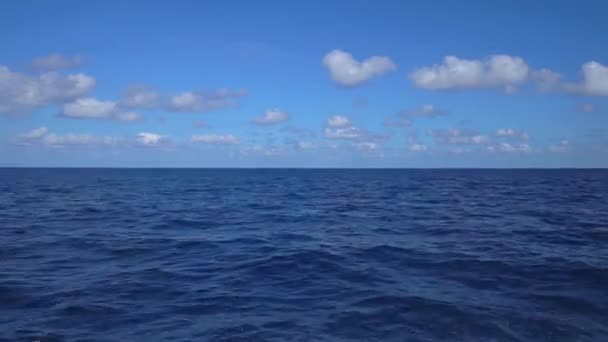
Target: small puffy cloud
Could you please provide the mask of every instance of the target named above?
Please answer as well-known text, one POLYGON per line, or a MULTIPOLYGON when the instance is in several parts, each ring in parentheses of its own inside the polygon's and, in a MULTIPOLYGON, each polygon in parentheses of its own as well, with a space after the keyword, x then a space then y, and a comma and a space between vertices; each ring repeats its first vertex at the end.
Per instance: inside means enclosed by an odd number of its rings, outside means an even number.
POLYGON ((19 138, 25 140, 36 140, 41 138, 47 134, 48 130, 48 128, 44 126, 37 128, 25 133, 19 135, 19 138))
POLYGON ((369 151, 377 150, 379 148, 379 144, 375 142, 363 141, 365 142, 360 142, 356 143, 353 145, 356 149, 360 150, 369 151))
POLYGON ((160 97, 158 93, 151 89, 143 86, 132 86, 126 90, 120 103, 121 106, 127 108, 132 108, 153 109, 157 107, 160 101, 160 97))
POLYGON ((400 112, 396 114, 396 118, 389 118, 384 121, 384 125, 390 127, 410 127, 413 123, 414 119, 419 118, 433 118, 447 114, 443 111, 430 104, 427 104, 417 108, 410 110, 405 110, 400 112))
POLYGON ((526 132, 522 132, 511 128, 501 128, 496 130, 496 136, 506 138, 515 138, 524 140, 528 140, 529 138, 528 134, 526 132))
POLYGON ((449 129, 442 129, 432 130, 428 133, 433 137, 436 142, 443 144, 451 144, 474 145, 480 145, 485 144, 489 142, 489 138, 474 131, 458 129, 459 128, 453 128, 449 129))
POLYGON ((353 87, 366 82, 373 78, 378 77, 386 73, 396 69, 396 65, 389 57, 381 56, 373 56, 361 62, 354 59, 350 53, 340 50, 334 50, 326 54, 321 63, 329 70, 331 78, 338 84, 345 87, 353 87))
POLYGON ((237 104, 236 100, 246 95, 246 91, 232 91, 224 89, 213 92, 192 92, 194 91, 185 92, 169 97, 168 109, 172 111, 181 112, 207 112, 228 107, 231 107, 237 104))
POLYGON ((584 112, 589 113, 594 112, 596 111, 596 107, 592 104, 585 104, 580 107, 580 109, 584 112))
POLYGON ((209 134, 205 135, 195 135, 191 137, 191 141, 195 143, 211 144, 220 145, 232 145, 239 144, 240 140, 236 136, 229 134, 222 135, 216 134, 209 134))
POLYGON ((166 136, 155 133, 149 132, 142 132, 137 134, 136 141, 140 144, 146 146, 157 146, 167 141, 168 137, 166 136))
POLYGON ((358 139, 362 137, 362 132, 358 127, 352 126, 346 127, 335 127, 337 128, 327 127, 325 128, 324 133, 325 137, 329 139, 358 139))
POLYGON ((140 114, 133 112, 124 111, 118 107, 116 103, 112 101, 103 101, 92 98, 80 98, 73 102, 64 104, 62 109, 59 115, 63 117, 83 119, 108 119, 122 121, 137 121, 142 119, 140 114))
POLYGON ((287 154, 288 150, 283 147, 270 146, 266 146, 258 144, 252 144, 254 145, 245 146, 239 149, 240 156, 244 156, 260 155, 270 157, 287 154))
POLYGON ((569 141, 567 140, 562 140, 556 144, 549 146, 549 151, 552 152, 559 153, 568 151, 570 147, 569 141))
POLYGON ((426 145, 418 143, 413 143, 408 146, 408 150, 414 152, 423 152, 428 150, 428 148, 426 145))
POLYGON ((56 103, 61 103, 87 94, 92 90, 95 85, 95 79, 82 73, 77 74, 63 75, 53 72, 43 73, 36 77, 31 77, 22 73, 14 72, 4 66, 0 66, 0 113, 15 113, 32 110, 32 109, 56 103))
POLYGON ((387 138, 387 136, 382 136, 356 126, 345 116, 336 115, 329 118, 326 122, 324 130, 324 135, 326 139, 349 140, 357 140, 360 142, 378 142, 387 138))
POLYGON ((583 64, 582 73, 583 78, 581 83, 575 84, 568 84, 564 85, 565 90, 571 92, 584 95, 595 96, 608 96, 608 67, 594 61, 583 64))
POLYGON ((78 55, 70 56, 63 55, 58 53, 54 53, 47 56, 42 57, 34 59, 32 66, 37 69, 50 71, 54 71, 67 69, 75 67, 80 66, 84 61, 82 57, 78 55))
POLYGON ((299 141, 298 143, 297 141, 296 147, 301 150, 308 150, 313 149, 317 146, 314 143, 306 141, 299 141))
POLYGON ((267 109, 263 115, 255 118, 253 122, 258 125, 270 125, 279 123, 287 121, 289 116, 287 112, 277 109, 267 109))
POLYGON ((522 58, 506 55, 493 55, 484 60, 471 60, 463 59, 453 56, 446 56, 442 64, 419 68, 415 70, 410 74, 410 78, 414 85, 420 88, 430 90, 464 89, 471 88, 479 88, 502 87, 508 92, 512 92, 519 85, 527 80, 530 72, 530 68, 522 58))
POLYGON ((337 128, 351 126, 352 124, 349 118, 345 116, 337 115, 331 116, 333 117, 328 118, 326 123, 327 127, 337 128))
POLYGON ((493 146, 488 146, 487 149, 488 151, 493 152, 516 153, 516 152, 521 153, 527 153, 531 152, 531 148, 529 144, 523 143, 519 144, 515 144, 504 142, 502 142, 497 145, 493 146))

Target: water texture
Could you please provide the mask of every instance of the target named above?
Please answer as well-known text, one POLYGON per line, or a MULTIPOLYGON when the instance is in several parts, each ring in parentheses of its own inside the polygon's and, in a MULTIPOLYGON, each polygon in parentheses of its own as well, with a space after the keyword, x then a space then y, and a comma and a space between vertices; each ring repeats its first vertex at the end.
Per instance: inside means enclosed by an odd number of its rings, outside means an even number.
POLYGON ((0 341, 29 341, 608 341, 608 170, 395 170, 53 169, 0 169, 0 341))

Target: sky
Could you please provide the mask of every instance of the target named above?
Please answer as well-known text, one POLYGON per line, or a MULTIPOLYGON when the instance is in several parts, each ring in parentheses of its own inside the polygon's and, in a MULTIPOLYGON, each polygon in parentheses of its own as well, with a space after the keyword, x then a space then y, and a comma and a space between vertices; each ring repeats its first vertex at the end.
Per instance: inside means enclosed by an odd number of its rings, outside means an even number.
POLYGON ((394 1, 386 0, 284 1, 42 1, 0 1, 0 166, 117 167, 370 167, 436 168, 449 167, 509 168, 514 167, 608 167, 608 11, 608 1, 541 0, 537 1, 394 1))

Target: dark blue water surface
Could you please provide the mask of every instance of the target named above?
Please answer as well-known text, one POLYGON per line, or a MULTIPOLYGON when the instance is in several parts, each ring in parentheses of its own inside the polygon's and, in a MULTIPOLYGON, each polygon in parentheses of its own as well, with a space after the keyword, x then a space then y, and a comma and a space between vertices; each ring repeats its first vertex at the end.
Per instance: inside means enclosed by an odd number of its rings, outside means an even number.
POLYGON ((304 170, 0 169, 0 339, 31 341, 518 341, 608 341, 608 170, 304 170))

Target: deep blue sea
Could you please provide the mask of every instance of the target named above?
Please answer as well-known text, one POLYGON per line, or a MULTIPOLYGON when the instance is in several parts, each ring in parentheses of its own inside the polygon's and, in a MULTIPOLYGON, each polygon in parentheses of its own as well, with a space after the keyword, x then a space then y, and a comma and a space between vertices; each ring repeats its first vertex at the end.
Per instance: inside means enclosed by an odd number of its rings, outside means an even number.
POLYGON ((548 341, 608 341, 608 170, 428 170, 190 169, 0 169, 0 341, 548 341))

